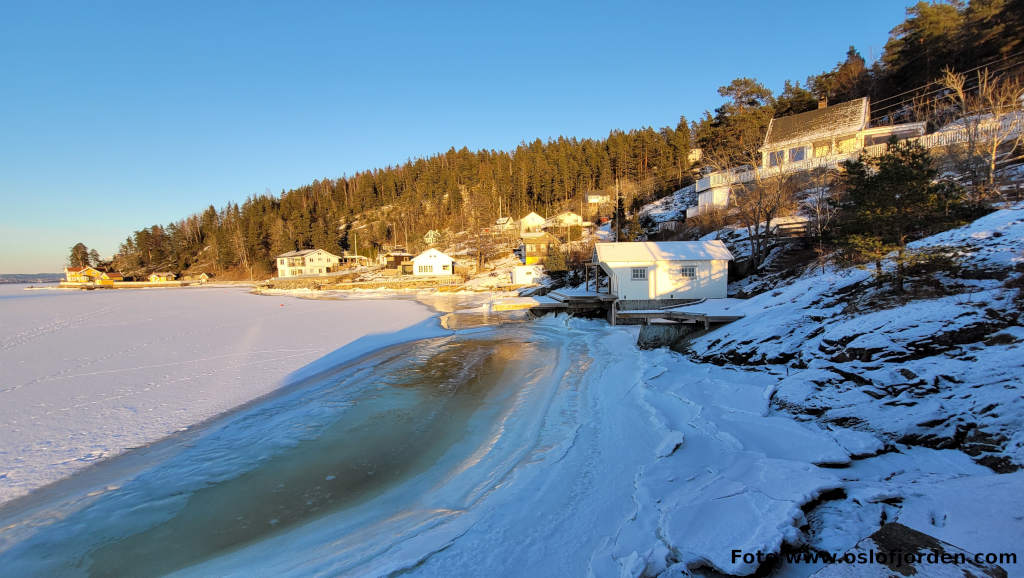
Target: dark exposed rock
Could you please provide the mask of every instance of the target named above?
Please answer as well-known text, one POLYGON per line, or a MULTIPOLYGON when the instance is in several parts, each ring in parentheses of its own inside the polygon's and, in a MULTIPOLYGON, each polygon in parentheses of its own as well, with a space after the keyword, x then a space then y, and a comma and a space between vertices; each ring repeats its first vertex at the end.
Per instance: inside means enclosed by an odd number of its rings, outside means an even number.
POLYGON ((811 576, 818 578, 861 577, 873 577, 914 576, 942 578, 984 577, 1004 578, 1008 575, 1005 569, 998 566, 976 563, 972 553, 923 533, 898 523, 887 523, 869 537, 863 539, 841 557, 854 563, 838 562, 828 565, 811 576))

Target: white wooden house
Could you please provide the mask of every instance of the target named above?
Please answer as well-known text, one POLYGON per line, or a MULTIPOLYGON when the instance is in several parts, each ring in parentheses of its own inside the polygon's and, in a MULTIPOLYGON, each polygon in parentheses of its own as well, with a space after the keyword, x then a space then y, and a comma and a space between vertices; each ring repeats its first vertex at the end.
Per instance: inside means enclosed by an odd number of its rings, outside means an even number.
POLYGON ((412 259, 413 269, 413 275, 417 276, 446 275, 452 275, 454 272, 454 260, 447 255, 431 247, 412 259))
POLYGON ((539 232, 545 223, 545 219, 536 213, 532 212, 520 219, 520 233, 531 232, 539 232))
POLYGON ((510 273, 512 285, 527 285, 536 284, 538 279, 544 276, 543 266, 539 265, 518 265, 513 267, 510 273))
POLYGON ((515 231, 516 227, 516 222, 510 217, 501 217, 496 220, 494 227, 495 232, 510 232, 515 231))
POLYGON ((716 298, 727 297, 728 262, 734 258, 723 242, 715 240, 707 241, 642 242, 596 243, 594 260, 610 280, 610 293, 621 300, 644 301, 716 298))
POLYGON ((788 116, 773 118, 770 122, 760 151, 760 167, 742 166, 709 173, 698 180, 695 187, 698 197, 698 205, 687 210, 688 218, 716 208, 728 207, 730 190, 734 184, 748 182, 780 173, 786 173, 838 166, 841 162, 858 157, 866 148, 883 144, 893 137, 899 140, 922 136, 926 129, 925 123, 912 123, 869 128, 870 114, 869 100, 865 97, 830 106, 820 105, 818 109, 788 116))
POLYGON ((559 214, 546 220, 542 228, 562 228, 583 225, 583 218, 579 215, 571 211, 567 211, 559 214))
POLYGON ((429 230, 423 237, 424 242, 428 245, 432 245, 436 244, 440 242, 442 238, 442 233, 437 230, 429 230))
POLYGON ((292 251, 277 256, 276 261, 278 273, 278 277, 289 277, 302 275, 321 274, 330 272, 338 266, 341 258, 322 249, 305 249, 307 250, 292 251))

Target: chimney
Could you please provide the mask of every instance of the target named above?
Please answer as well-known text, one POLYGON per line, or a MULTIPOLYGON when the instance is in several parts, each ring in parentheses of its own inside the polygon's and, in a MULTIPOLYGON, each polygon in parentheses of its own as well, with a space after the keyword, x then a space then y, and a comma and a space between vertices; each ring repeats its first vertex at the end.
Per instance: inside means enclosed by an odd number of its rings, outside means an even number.
POLYGON ((825 96, 818 100, 818 110, 823 109, 827 107, 828 105, 828 98, 829 97, 825 96))

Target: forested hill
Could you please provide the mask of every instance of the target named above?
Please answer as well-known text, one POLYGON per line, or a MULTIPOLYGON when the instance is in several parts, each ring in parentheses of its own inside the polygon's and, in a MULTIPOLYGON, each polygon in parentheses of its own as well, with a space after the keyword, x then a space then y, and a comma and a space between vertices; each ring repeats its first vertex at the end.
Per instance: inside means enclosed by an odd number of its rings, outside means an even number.
POLYGON ((816 107, 821 98, 833 103, 870 95, 874 115, 907 121, 928 111, 920 104, 942 98, 933 82, 945 67, 967 72, 984 65, 999 73, 1015 73, 1024 61, 1024 0, 975 0, 967 4, 955 1, 921 2, 907 10, 907 20, 893 28, 881 58, 870 68, 853 46, 832 70, 809 76, 804 85, 789 81, 777 96, 754 79, 740 78, 719 89, 724 105, 690 124, 683 117, 675 127, 613 130, 606 139, 579 139, 567 137, 521 144, 513 151, 452 149, 433 156, 339 178, 326 178, 276 195, 264 194, 218 209, 213 206, 177 222, 138 230, 122 244, 111 266, 130 276, 157 270, 200 268, 218 273, 262 275, 272 271, 273 256, 292 249, 319 247, 337 252, 352 248, 356 236, 360 254, 371 255, 384 244, 400 244, 414 250, 427 230, 473 231, 490 225, 500 216, 520 217, 532 210, 546 216, 560 209, 579 209, 587 192, 620 190, 629 204, 640 204, 692 182, 691 150, 717 151, 728 159, 746 135, 758 134, 772 117, 798 113, 816 107))

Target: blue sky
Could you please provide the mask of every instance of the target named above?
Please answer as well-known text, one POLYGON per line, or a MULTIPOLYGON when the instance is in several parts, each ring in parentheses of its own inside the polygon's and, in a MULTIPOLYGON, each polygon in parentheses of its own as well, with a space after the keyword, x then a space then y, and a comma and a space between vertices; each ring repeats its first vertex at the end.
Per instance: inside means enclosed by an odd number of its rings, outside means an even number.
POLYGON ((338 176, 459 147, 512 149, 521 141, 558 136, 605 137, 610 130, 674 125, 681 114, 693 119, 722 103, 715 89, 737 77, 752 75, 777 92, 786 79, 800 80, 834 66, 852 44, 869 60, 879 55, 891 28, 903 20, 908 2, 869 0, 854 3, 798 2, 720 2, 526 2, 504 3, 406 2, 0 2, 0 273, 60 271, 71 245, 80 241, 108 257, 135 228, 174 221, 206 207, 338 176))

